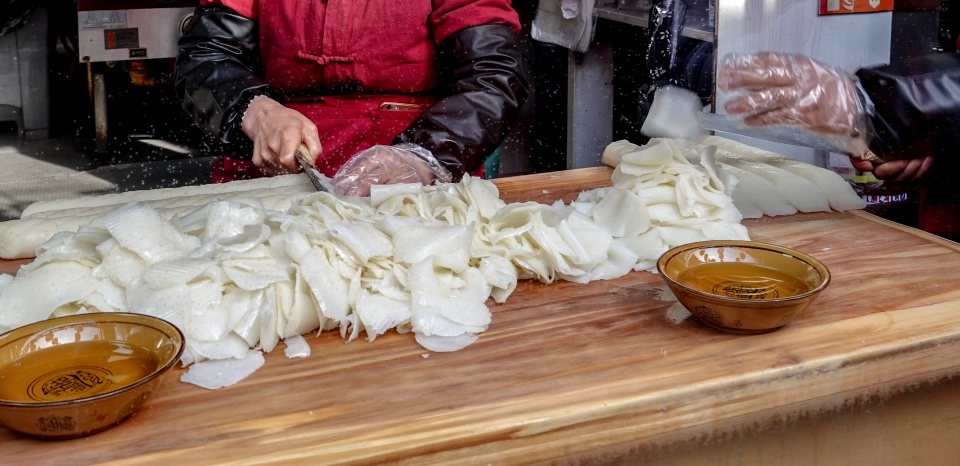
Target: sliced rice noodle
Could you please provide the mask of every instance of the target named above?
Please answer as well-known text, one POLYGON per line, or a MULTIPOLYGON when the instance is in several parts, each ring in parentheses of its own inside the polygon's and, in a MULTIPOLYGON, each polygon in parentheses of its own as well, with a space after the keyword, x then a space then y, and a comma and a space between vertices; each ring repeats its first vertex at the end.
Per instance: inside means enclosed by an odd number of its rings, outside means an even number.
POLYGON ((310 357, 311 349, 308 342, 306 340, 302 335, 296 335, 294 336, 288 337, 282 340, 285 345, 284 354, 288 359, 310 357))
POLYGON ((451 352, 458 351, 476 342, 478 338, 476 334, 466 333, 455 336, 424 335, 419 333, 414 337, 418 343, 429 351, 440 352, 451 352))
POLYGON ((248 350, 245 356, 241 359, 229 359, 209 360, 192 364, 186 372, 180 378, 181 382, 191 383, 201 387, 213 390, 233 385, 251 375, 263 365, 265 361, 262 352, 254 350, 248 350))

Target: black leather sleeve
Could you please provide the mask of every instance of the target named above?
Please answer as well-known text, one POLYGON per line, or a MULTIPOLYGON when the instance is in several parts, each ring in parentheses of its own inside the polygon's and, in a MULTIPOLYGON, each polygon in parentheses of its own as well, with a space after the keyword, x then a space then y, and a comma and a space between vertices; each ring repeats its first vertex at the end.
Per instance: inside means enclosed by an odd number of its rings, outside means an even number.
POLYGON ((227 155, 242 159, 250 159, 252 154, 252 141, 243 133, 241 126, 242 116, 250 102, 256 95, 267 95, 280 102, 284 102, 284 96, 262 79, 262 66, 259 50, 259 33, 257 23, 227 8, 221 7, 198 7, 178 44, 179 48, 174 73, 174 84, 183 108, 202 130, 217 141, 220 150, 227 155))
POLYGON ((457 32, 445 39, 438 47, 437 62, 442 79, 441 98, 406 129, 397 136, 393 143, 413 143, 430 150, 443 165, 452 172, 455 180, 480 167, 484 161, 500 144, 509 132, 530 92, 532 85, 531 73, 518 47, 516 37, 510 27, 505 25, 489 24, 468 28, 457 32))
POLYGON ((897 63, 858 70, 857 75, 865 92, 869 97, 874 107, 871 118, 875 135, 870 144, 872 150, 884 160, 915 158, 931 155, 940 157, 956 158, 955 151, 960 145, 960 53, 936 53, 912 58, 897 63))

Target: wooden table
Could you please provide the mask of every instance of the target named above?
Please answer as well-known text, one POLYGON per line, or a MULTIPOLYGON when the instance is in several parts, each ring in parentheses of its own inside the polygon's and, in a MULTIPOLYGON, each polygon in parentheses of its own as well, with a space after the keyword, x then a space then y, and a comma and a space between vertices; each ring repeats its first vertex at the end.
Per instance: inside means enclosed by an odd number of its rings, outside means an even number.
MULTIPOLYGON (((290 464, 448 463, 455 464, 508 464, 536 462, 633 464, 641 458, 675 465, 737 457, 740 464, 808 464, 844 453, 873 465, 871 458, 933 459, 909 464, 935 464, 937 459, 960 457, 956 416, 960 411, 951 377, 960 372, 960 246, 858 211, 799 215, 745 221, 753 239, 799 249, 821 259, 832 272, 833 281, 811 308, 779 332, 749 336, 726 334, 666 312, 673 304, 659 276, 645 272, 588 284, 523 282, 505 304, 490 303, 494 321, 476 344, 454 353, 428 353, 407 334, 387 333, 371 343, 361 340, 345 344, 335 331, 308 338, 314 354, 304 359, 288 359, 278 350, 266 355, 266 365, 240 384, 212 392, 178 381, 182 368, 168 373, 164 384, 140 411, 117 427, 89 437, 65 441, 40 441, 0 428, 0 462, 13 460, 21 464, 245 464, 275 462, 290 464), (919 409, 912 399, 932 399, 944 404, 919 409), (896 437, 899 443, 874 437, 896 437)), ((497 180, 505 200, 569 201, 581 190, 609 184, 609 168, 593 168, 497 180)))

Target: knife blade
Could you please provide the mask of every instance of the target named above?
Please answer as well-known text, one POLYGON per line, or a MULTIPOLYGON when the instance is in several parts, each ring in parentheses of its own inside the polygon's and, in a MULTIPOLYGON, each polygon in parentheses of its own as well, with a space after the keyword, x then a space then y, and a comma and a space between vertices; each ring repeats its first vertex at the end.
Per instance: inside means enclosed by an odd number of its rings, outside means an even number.
POLYGON ((697 116, 700 127, 707 130, 744 136, 762 140, 840 153, 846 153, 845 149, 840 148, 827 139, 810 132, 795 127, 777 126, 747 127, 720 114, 710 113, 700 111, 697 116))
POLYGON ((322 174, 316 167, 313 162, 308 149, 305 145, 301 144, 295 152, 295 156, 299 164, 314 186, 318 191, 327 192, 331 194, 335 194, 335 190, 329 178, 322 174))

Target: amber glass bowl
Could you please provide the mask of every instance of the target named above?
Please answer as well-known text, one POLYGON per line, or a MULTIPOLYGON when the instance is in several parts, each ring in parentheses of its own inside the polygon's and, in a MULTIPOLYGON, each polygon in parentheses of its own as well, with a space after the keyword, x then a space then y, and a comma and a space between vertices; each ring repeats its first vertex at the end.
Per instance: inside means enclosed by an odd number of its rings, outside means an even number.
POLYGON ((178 362, 184 350, 184 336, 178 328, 164 320, 144 315, 121 313, 90 313, 46 320, 21 327, 0 335, 0 422, 11 429, 43 438, 71 438, 92 434, 117 425, 138 409, 159 385, 163 374, 178 362))
POLYGON ((807 254, 779 246, 749 241, 716 240, 692 243, 672 248, 659 258, 657 265, 660 275, 677 298, 697 319, 709 326, 729 332, 747 334, 768 332, 782 327, 809 306, 830 281, 830 274, 826 266, 807 254))

